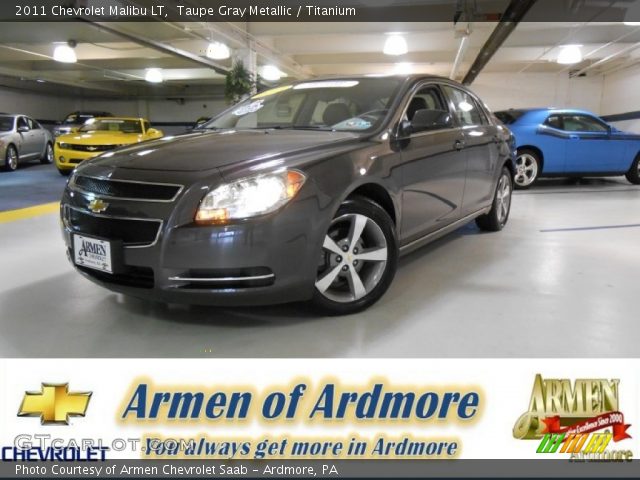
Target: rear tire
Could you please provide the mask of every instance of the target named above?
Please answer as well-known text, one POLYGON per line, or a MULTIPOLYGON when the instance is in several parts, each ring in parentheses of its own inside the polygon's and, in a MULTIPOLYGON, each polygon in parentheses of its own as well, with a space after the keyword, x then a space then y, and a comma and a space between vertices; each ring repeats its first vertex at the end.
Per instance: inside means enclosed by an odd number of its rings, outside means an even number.
POLYGON ((517 151, 516 162, 516 172, 514 176, 514 185, 516 189, 526 189, 533 185, 537 181, 542 169, 542 164, 540 156, 536 151, 528 149, 521 149, 517 151))
POLYGON ((625 175, 628 181, 633 184, 638 185, 640 184, 640 154, 638 154, 631 167, 629 171, 625 175))
POLYGON ((53 147, 51 143, 47 143, 45 147, 44 155, 41 157, 40 162, 43 164, 52 164, 54 161, 54 156, 53 147))
POLYGON ((19 161, 19 156, 17 151, 14 145, 9 145, 6 150, 4 166, 4 170, 12 172, 17 169, 19 161))
POLYGON ((513 187, 511 173, 508 168, 503 167, 500 177, 498 181, 494 197, 494 201, 491 209, 488 213, 477 218, 476 223, 481 230, 494 232, 502 230, 506 224, 508 220, 510 212, 513 187))
POLYGON ((323 243, 314 290, 313 305, 328 315, 345 315, 364 310, 379 300, 391 284, 397 268, 398 249, 394 224, 387 212, 375 202, 362 197, 353 197, 342 204, 331 223, 323 243))

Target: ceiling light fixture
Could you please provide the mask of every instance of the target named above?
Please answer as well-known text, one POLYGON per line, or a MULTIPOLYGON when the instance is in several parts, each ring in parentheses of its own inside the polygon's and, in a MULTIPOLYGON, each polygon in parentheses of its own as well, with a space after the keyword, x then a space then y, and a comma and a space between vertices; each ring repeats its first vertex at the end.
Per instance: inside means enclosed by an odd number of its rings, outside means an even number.
POLYGON ((206 52, 206 57, 217 60, 222 60, 230 58, 231 55, 229 47, 225 44, 221 42, 213 42, 208 45, 206 52))
POLYGON ((383 50, 383 54, 395 56, 402 55, 408 52, 408 48, 407 43, 404 37, 398 34, 390 34, 390 36, 386 39, 383 50))
POLYGON ((56 61, 64 63, 77 63, 77 57, 75 52, 75 48, 77 44, 75 40, 68 40, 67 44, 57 45, 54 50, 53 59, 56 61))
POLYGON ((146 72, 145 79, 147 82, 154 83, 162 83, 164 79, 163 76, 162 69, 158 68, 148 68, 146 72))
POLYGON ((562 64, 573 64, 580 63, 583 59, 581 49, 581 45, 566 45, 562 46, 557 58, 557 63, 562 64))
POLYGON ((284 73, 277 67, 273 65, 264 65, 261 70, 261 75, 265 80, 270 81, 276 81, 280 80, 284 73))

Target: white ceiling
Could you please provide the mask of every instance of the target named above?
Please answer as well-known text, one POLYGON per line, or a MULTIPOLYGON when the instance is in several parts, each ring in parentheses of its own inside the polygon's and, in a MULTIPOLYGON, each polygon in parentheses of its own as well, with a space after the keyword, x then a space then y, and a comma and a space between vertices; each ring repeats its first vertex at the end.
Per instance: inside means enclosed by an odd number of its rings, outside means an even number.
MULTIPOLYGON (((218 88, 225 81, 221 73, 231 65, 231 60, 212 62, 203 55, 209 40, 224 41, 231 47, 235 56, 245 57, 250 47, 257 51, 257 65, 275 64, 291 78, 324 75, 391 73, 398 63, 411 63, 410 69, 415 72, 450 76, 463 36, 468 35, 468 41, 454 76, 460 80, 468 70, 497 24, 490 22, 460 23, 454 27, 453 22, 423 23, 187 23, 107 23, 108 32, 98 24, 74 23, 0 23, 0 75, 21 79, 24 87, 41 88, 47 84, 59 84, 110 94, 147 94, 173 92, 200 93, 218 88), (77 41, 78 64, 64 64, 52 61, 54 42, 63 43, 71 39, 77 41), (382 50, 388 32, 400 32, 407 39, 409 52, 398 57, 383 55, 382 50), (164 70, 165 84, 153 87, 144 81, 145 68, 158 67, 164 70)), ((489 72, 557 72, 586 69, 585 73, 592 75, 625 68, 640 62, 640 28, 619 23, 532 23, 522 22, 515 30, 484 69, 489 72), (560 47, 567 44, 580 44, 585 58, 581 64, 566 66, 555 63, 560 47)))

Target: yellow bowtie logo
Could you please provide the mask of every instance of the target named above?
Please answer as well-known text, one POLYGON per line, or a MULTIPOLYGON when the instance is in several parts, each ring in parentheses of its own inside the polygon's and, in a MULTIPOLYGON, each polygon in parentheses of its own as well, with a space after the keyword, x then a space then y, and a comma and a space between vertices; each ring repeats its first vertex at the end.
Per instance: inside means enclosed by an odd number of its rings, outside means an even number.
POLYGON ((69 393, 68 384, 47 384, 43 383, 40 392, 26 392, 19 410, 18 416, 23 417, 40 417, 42 425, 56 424, 61 425, 68 425, 70 416, 77 416, 84 417, 87 409, 92 392, 77 392, 69 393))

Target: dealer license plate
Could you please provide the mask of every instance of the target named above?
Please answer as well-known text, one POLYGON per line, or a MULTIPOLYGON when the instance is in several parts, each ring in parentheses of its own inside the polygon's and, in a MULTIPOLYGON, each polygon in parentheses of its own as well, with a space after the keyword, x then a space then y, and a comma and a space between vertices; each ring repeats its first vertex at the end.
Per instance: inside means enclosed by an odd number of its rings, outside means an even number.
POLYGON ((74 261, 76 265, 93 269, 108 273, 113 273, 111 245, 109 241, 77 235, 73 235, 74 249, 74 261))

